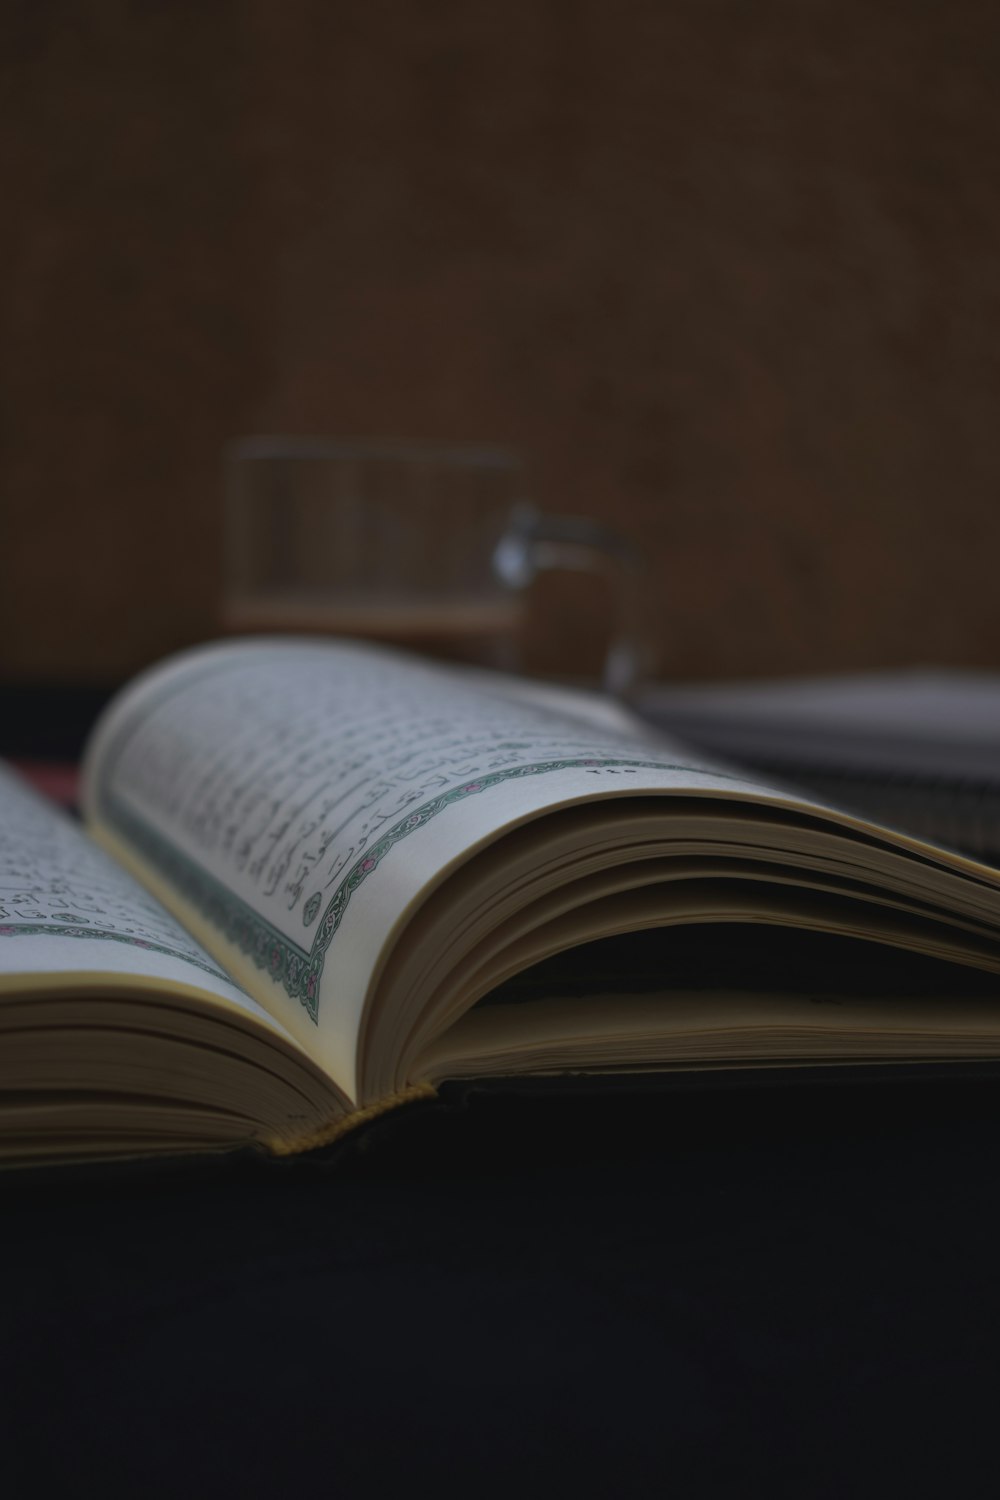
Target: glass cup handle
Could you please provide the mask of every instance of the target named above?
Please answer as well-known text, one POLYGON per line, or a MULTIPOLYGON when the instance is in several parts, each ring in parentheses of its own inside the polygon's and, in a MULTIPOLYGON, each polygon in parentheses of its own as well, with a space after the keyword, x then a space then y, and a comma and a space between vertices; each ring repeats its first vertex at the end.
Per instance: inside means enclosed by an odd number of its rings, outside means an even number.
POLYGON ((493 573, 504 586, 515 592, 524 592, 542 570, 565 570, 603 574, 609 579, 614 593, 615 621, 604 664, 603 683, 605 691, 626 699, 648 669, 648 645, 643 627, 642 613, 645 594, 643 559, 634 544, 612 529, 586 518, 559 516, 541 512, 525 502, 514 507, 508 526, 493 552, 493 573))

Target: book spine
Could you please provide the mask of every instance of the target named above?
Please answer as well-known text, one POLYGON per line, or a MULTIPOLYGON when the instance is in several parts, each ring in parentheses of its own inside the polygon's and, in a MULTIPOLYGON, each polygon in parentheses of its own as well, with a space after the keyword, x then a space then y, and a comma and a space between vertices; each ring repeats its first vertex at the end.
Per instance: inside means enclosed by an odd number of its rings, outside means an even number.
POLYGON ((337 1118, 304 1135, 291 1140, 275 1138, 265 1143, 266 1148, 273 1156, 290 1156, 312 1151, 328 1146, 373 1120, 391 1111, 417 1101, 437 1099, 437 1090, 427 1082, 408 1086, 393 1094, 337 1118))

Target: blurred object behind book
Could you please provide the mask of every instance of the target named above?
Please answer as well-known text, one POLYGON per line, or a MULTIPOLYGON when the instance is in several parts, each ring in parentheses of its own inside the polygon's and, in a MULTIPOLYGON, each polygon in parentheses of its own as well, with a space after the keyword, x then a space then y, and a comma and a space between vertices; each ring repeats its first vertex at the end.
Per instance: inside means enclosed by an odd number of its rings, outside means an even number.
POLYGON ((1000 674, 936 668, 841 676, 686 686, 652 685, 641 694, 636 706, 643 717, 701 748, 793 782, 829 800, 884 823, 1000 864, 1000 674))

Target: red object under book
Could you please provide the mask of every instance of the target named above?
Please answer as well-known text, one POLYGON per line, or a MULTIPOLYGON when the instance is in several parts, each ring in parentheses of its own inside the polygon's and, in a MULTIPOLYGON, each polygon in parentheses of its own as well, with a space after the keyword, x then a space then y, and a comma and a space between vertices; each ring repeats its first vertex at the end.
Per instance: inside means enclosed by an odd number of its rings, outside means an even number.
POLYGON ((61 806, 75 810, 78 804, 80 781, 80 769, 77 763, 14 759, 10 764, 40 792, 61 806))

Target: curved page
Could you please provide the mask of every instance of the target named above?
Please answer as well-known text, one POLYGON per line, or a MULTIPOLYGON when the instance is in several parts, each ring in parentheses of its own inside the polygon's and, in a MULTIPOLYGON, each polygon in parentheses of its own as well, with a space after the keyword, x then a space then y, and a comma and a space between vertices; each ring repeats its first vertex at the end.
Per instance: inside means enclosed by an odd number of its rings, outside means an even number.
POLYGON ((470 853, 521 821, 570 803, 637 793, 706 793, 779 799, 777 794, 637 728, 630 732, 605 715, 589 720, 576 701, 519 689, 508 680, 441 668, 359 644, 262 640, 202 648, 149 673, 112 705, 87 756, 84 805, 98 835, 147 882, 351 1097, 357 1098, 357 1039, 373 973, 416 904, 470 853))

